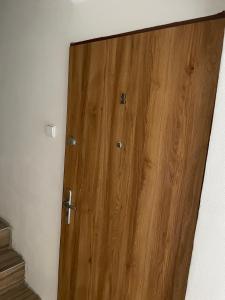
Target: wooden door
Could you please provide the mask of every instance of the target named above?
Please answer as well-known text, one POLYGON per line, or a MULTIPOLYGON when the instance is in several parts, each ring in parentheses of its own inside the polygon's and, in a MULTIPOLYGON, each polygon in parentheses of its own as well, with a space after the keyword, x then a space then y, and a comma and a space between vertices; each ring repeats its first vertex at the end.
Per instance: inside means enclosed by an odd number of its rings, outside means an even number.
POLYGON ((72 200, 77 210, 71 214, 71 225, 66 225, 65 207, 62 213, 62 227, 59 282, 59 300, 184 300, 204 172, 214 106, 225 21, 222 19, 145 32, 80 44, 71 46, 70 57, 67 138, 75 137, 77 145, 66 145, 64 188, 65 195, 68 189, 72 189, 72 200))

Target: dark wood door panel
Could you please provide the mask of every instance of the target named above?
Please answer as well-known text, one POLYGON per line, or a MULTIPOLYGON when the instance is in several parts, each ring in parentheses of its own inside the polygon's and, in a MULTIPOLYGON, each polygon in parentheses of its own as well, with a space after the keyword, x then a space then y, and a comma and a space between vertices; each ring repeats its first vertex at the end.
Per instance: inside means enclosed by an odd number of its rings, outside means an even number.
POLYGON ((205 165, 214 106, 225 23, 224 19, 186 25, 72 46, 70 54, 70 63, 67 136, 76 136, 77 146, 66 146, 64 188, 72 190, 74 203, 77 209, 72 215, 71 225, 66 225, 64 210, 62 220, 59 296, 59 300, 180 300, 184 300, 205 165), (120 98, 122 93, 126 94, 126 104, 120 104, 120 98))

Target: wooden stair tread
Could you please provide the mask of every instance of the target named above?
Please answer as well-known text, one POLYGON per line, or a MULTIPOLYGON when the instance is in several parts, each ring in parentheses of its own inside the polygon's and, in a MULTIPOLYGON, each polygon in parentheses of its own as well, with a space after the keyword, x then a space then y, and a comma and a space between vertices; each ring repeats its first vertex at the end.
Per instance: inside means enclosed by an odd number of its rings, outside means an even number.
POLYGON ((4 294, 16 286, 20 285, 24 282, 25 274, 25 264, 22 258, 18 253, 11 249, 0 250, 0 300, 1 298, 2 300, 1 295, 4 294))
POLYGON ((10 228, 9 224, 1 218, 0 219, 0 230, 3 230, 7 228, 10 228))
POLYGON ((15 251, 11 248, 11 228, 9 224, 0 217, 0 300, 40 300, 40 297, 35 294, 27 285, 25 281, 25 263, 21 255, 20 255, 15 251))
POLYGON ((9 226, 5 223, 2 223, 0 219, 0 250, 2 250, 10 247, 11 243, 11 230, 9 226))
POLYGON ((12 289, 5 293, 6 294, 1 295, 0 299, 3 300, 40 300, 40 299, 26 284, 22 284, 12 289))
POLYGON ((0 276, 1 278, 1 273, 5 271, 15 267, 19 265, 24 265, 24 261, 20 255, 18 253, 11 249, 6 249, 1 251, 0 252, 0 276))

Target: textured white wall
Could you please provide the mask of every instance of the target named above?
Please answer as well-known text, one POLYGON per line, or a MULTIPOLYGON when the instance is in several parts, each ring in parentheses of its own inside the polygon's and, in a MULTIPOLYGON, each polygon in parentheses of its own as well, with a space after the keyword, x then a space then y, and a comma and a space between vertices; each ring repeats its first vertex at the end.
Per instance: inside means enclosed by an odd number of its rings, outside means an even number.
POLYGON ((186 300, 225 300, 225 41, 222 58, 214 116, 207 162, 205 177, 203 187, 198 222, 196 230, 193 254, 189 277, 188 287, 186 296, 186 300))
MULTIPOLYGON (((0 152, 0 215, 6 218, 13 226, 13 235, 14 247, 23 254, 27 264, 27 281, 41 296, 43 300, 56 300, 57 288, 58 255, 60 231, 61 200, 63 176, 64 140, 65 134, 68 61, 69 43, 75 41, 127 31, 199 17, 216 13, 225 9, 224 0, 164 0, 159 1, 151 0, 84 0, 75 5, 65 0, 0 0, 0 152), (57 125, 57 137, 54 141, 46 137, 44 133, 44 125, 49 122, 57 125)), ((203 300, 196 298, 192 300, 203 300)))

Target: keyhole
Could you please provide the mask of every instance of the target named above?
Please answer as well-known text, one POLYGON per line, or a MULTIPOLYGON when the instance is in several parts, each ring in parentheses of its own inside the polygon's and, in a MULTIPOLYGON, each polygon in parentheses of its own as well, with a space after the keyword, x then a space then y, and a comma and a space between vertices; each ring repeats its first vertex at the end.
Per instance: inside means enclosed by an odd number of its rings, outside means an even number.
POLYGON ((126 104, 126 101, 127 97, 126 93, 122 93, 120 96, 120 104, 126 104))
POLYGON ((120 141, 116 143, 117 148, 122 149, 124 146, 122 142, 120 141))

